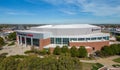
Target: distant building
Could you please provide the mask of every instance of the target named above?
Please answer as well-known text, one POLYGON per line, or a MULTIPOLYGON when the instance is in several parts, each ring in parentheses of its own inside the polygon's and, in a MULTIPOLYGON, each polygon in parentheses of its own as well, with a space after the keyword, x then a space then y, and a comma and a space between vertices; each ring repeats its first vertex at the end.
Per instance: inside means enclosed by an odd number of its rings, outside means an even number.
POLYGON ((23 44, 27 46, 28 45, 35 46, 39 48, 41 51, 44 48, 55 48, 57 46, 63 47, 61 46, 65 45, 69 46, 69 48, 73 46, 79 47, 81 46, 85 46, 88 51, 88 52, 92 50, 100 50, 102 46, 109 45, 109 37, 110 37, 109 33, 102 33, 101 31, 101 27, 96 26, 87 24, 69 24, 67 25, 46 25, 35 27, 31 27, 30 30, 20 30, 16 31, 17 33, 17 40, 18 44, 23 44))

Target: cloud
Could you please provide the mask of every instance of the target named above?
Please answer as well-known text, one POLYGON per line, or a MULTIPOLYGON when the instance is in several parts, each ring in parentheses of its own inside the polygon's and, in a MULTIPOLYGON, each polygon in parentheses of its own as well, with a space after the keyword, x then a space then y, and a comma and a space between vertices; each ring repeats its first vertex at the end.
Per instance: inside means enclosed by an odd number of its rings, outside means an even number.
POLYGON ((70 11, 63 9, 60 10, 60 11, 66 14, 73 15, 78 14, 76 12, 70 11))
POLYGON ((23 0, 26 2, 34 4, 39 4, 41 0, 23 0))
POLYGON ((21 11, 17 10, 10 9, 6 8, 0 8, 0 12, 4 14, 13 15, 37 15, 34 13, 28 12, 24 10, 21 11))
MULTIPOLYGON (((75 6, 77 9, 78 10, 73 12, 79 13, 82 12, 87 12, 92 14, 96 16, 107 16, 120 15, 119 11, 120 13, 120 1, 118 0, 41 0, 48 3, 54 5, 60 9, 63 7, 67 6, 69 6, 72 8, 70 9, 69 7, 69 11, 62 11, 67 14, 68 14, 72 13, 70 12, 74 10, 73 9, 72 7, 71 6, 75 6)), ((68 9, 67 7, 65 8, 68 9)))
POLYGON ((5 12, 5 14, 12 15, 31 15, 31 16, 36 14, 32 13, 26 12, 20 12, 8 11, 9 12, 5 12))

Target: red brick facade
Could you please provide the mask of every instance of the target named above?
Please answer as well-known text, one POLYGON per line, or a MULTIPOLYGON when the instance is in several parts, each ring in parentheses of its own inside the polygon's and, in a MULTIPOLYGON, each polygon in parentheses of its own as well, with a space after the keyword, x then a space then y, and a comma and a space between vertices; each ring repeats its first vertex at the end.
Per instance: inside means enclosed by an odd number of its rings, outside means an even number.
POLYGON ((43 47, 50 44, 50 38, 46 38, 48 39, 40 39, 40 45, 39 46, 41 51, 43 48, 43 47))
POLYGON ((100 42, 71 42, 70 41, 69 46, 87 46, 95 48, 93 49, 96 50, 100 50, 103 46, 108 45, 109 45, 109 41, 102 41, 100 42))
MULTIPOLYGON (((87 52, 90 53, 94 50, 91 48, 86 48, 87 52)), ((49 50, 50 48, 50 53, 53 53, 54 49, 55 48, 50 47, 49 50)))

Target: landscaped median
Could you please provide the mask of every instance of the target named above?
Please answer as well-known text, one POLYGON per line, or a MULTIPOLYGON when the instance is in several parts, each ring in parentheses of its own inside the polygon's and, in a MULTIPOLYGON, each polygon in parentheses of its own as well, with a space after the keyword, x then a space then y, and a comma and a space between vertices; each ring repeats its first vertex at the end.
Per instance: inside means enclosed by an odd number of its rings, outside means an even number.
POLYGON ((113 59, 113 61, 119 63, 117 64, 113 64, 112 66, 116 68, 120 68, 120 56, 119 58, 113 59))
POLYGON ((91 70, 97 70, 103 67, 105 65, 99 64, 101 63, 97 63, 94 65, 93 66, 91 70))
POLYGON ((113 61, 120 63, 120 58, 115 58, 117 59, 113 59, 113 61))

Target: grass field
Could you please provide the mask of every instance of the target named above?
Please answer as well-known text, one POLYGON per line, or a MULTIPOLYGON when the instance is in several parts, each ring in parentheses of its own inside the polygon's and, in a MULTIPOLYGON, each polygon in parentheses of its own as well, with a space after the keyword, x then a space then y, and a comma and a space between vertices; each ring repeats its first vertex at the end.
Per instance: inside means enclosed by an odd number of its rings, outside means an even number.
POLYGON ((112 61, 114 61, 120 63, 120 58, 117 58, 112 61))
POLYGON ((82 66, 81 70, 97 70, 102 67, 103 67, 103 65, 99 63, 89 63, 81 62, 81 68, 82 66))
POLYGON ((95 64, 93 63, 85 63, 81 62, 82 70, 91 70, 93 65, 95 64))

